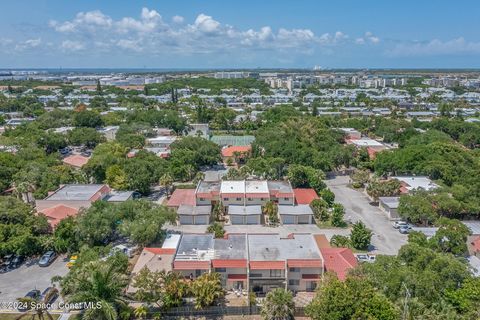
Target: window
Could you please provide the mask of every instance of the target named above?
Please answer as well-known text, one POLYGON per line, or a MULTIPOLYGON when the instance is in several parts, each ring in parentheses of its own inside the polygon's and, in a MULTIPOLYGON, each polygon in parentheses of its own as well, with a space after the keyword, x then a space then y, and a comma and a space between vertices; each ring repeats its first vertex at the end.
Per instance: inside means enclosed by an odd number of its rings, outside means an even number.
POLYGON ((200 201, 205 201, 205 198, 200 198, 200 201))
POLYGON ((228 201, 230 199, 228 198, 223 198, 224 201, 228 201))
POLYGON ((236 198, 236 201, 241 201, 241 198, 236 198))
POLYGON ((290 198, 284 198, 285 201, 290 201, 290 198))
POLYGON ((252 278, 261 278, 262 276, 262 274, 260 273, 251 273, 250 276, 252 278))
POLYGON ((283 272, 282 271, 284 270, 277 269, 273 269, 271 270, 270 271, 270 277, 281 277, 283 276, 283 272))
POLYGON ((261 201, 264 201, 266 199, 264 198, 260 198, 261 201))
POLYGON ((253 201, 253 198, 248 198, 248 201, 253 201))
POLYGON ((300 268, 296 268, 292 267, 294 268, 289 268, 289 272, 300 272, 300 268))
POLYGON ((226 272, 226 268, 215 268, 215 272, 223 273, 226 272))
POLYGON ((298 286, 300 282, 299 280, 289 280, 289 283, 287 283, 291 286, 298 286))

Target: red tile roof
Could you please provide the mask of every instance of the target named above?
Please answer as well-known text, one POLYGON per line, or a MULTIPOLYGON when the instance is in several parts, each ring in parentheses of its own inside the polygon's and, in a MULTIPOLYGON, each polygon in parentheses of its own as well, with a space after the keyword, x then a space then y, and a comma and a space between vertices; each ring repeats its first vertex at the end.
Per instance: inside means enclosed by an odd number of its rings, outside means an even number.
POLYGON ((480 236, 476 238, 471 242, 473 251, 474 253, 479 252, 480 252, 480 236))
POLYGON ((293 189, 295 197, 297 204, 305 204, 309 205, 314 199, 318 199, 319 197, 314 189, 308 188, 296 188, 298 189, 293 189))
POLYGON ((80 155, 72 155, 63 159, 63 163, 74 167, 80 168, 87 164, 89 160, 89 157, 87 157, 80 155))
POLYGON ((227 278, 229 279, 227 280, 245 280, 247 279, 247 275, 245 274, 229 274, 227 278))
POLYGON ((221 152, 223 157, 232 157, 234 154, 234 152, 247 153, 251 151, 251 146, 230 146, 232 147, 227 147, 222 149, 221 152))
POLYGON ((233 259, 229 260, 219 259, 216 259, 212 260, 212 266, 215 268, 247 268, 247 260, 245 259, 233 259))
POLYGON ((173 265, 173 269, 176 270, 208 270, 210 266, 210 261, 175 261, 173 265))
POLYGON ((144 249, 154 254, 161 255, 171 255, 175 254, 176 250, 177 249, 171 248, 146 248, 144 249))
POLYGON ((316 242, 317 246, 319 249, 326 248, 330 248, 331 246, 328 240, 324 234, 315 234, 313 236, 316 242))
POLYGON ((322 266, 322 260, 320 259, 288 259, 287 262, 287 267, 304 268, 321 268, 322 266))
POLYGON ((68 217, 69 216, 74 216, 78 214, 79 210, 76 208, 74 208, 60 204, 59 205, 41 210, 40 212, 44 214, 48 219, 49 224, 53 227, 54 227, 62 220, 68 217))
POLYGON ((272 270, 285 269, 285 262, 283 261, 250 261, 250 269, 255 270, 272 270))
POLYGON ((346 248, 321 248, 320 250, 322 254, 324 260, 325 270, 335 272, 340 280, 344 280, 349 269, 354 268, 358 263, 353 253, 350 249, 346 248))
POLYGON ((171 196, 167 204, 167 206, 172 207, 178 207, 183 204, 185 205, 189 205, 193 206, 196 204, 195 195, 195 189, 176 189, 171 196))

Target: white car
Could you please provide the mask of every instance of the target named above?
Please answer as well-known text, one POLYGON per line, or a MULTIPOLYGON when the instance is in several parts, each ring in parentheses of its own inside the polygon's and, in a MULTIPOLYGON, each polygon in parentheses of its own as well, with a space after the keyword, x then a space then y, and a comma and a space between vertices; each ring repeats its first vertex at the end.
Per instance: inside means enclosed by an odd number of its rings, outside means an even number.
POLYGON ((375 255, 367 254, 357 254, 356 257, 357 261, 360 262, 368 262, 370 263, 375 262, 376 258, 376 256, 375 255))
POLYGON ((400 229, 400 228, 408 226, 408 223, 404 221, 396 221, 392 223, 393 227, 396 229, 400 229))

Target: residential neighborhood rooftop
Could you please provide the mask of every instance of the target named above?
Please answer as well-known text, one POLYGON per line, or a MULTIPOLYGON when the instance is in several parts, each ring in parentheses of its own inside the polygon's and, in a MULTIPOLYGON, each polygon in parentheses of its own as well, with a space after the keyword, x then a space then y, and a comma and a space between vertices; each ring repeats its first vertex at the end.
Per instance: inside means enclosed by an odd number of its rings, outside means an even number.
POLYGON ((281 215, 313 215, 313 212, 309 205, 303 204, 305 205, 298 205, 294 206, 288 205, 279 205, 278 208, 278 213, 281 215))
POLYGON ((211 260, 214 256, 214 234, 183 234, 180 240, 176 255, 175 260, 192 261, 207 261, 211 260))
POLYGON ((288 237, 283 238, 278 234, 248 234, 248 247, 249 259, 255 261, 280 261, 290 259, 321 259, 320 253, 312 234, 293 234, 288 237))
POLYGON ((72 201, 76 200, 81 201, 85 201, 92 200, 92 196, 93 197, 104 188, 107 186, 103 184, 69 184, 61 187, 54 192, 44 200, 67 201, 72 201))
POLYGON ((214 248, 214 259, 247 259, 246 240, 246 234, 228 234, 223 238, 215 239, 214 248))
POLYGON ((425 176, 395 176, 391 178, 393 178, 398 180, 404 184, 405 188, 409 191, 422 189, 428 191, 432 190, 438 187, 438 185, 432 182, 432 180, 425 176))
POLYGON ((231 215, 259 215, 263 212, 260 205, 251 205, 247 206, 235 205, 229 205, 228 208, 228 213, 231 215))

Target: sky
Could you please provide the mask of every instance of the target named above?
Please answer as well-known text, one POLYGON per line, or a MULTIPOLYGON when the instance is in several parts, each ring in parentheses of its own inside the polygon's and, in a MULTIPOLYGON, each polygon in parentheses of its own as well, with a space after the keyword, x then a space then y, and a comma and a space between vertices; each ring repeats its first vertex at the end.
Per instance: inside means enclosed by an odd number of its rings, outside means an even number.
POLYGON ((170 0, 17 0, 1 2, 0 10, 0 68, 310 68, 318 66, 325 68, 480 68, 480 1, 408 0, 397 1, 375 0, 296 0, 236 0, 170 0))

